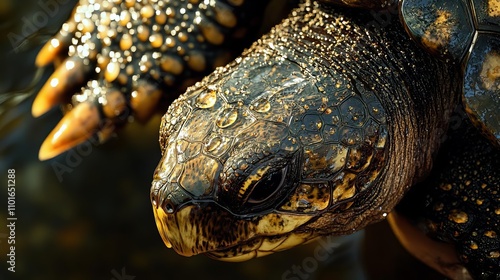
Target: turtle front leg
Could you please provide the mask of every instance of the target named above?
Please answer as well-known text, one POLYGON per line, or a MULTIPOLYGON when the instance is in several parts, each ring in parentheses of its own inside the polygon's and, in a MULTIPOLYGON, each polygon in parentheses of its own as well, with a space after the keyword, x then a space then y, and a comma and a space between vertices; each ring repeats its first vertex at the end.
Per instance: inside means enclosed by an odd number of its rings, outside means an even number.
POLYGON ((240 52, 251 27, 262 12, 265 0, 253 1, 218 0, 214 1, 184 0, 173 1, 97 0, 80 0, 69 19, 56 36, 47 42, 36 58, 36 66, 43 67, 53 63, 57 68, 37 95, 32 107, 32 116, 39 117, 57 104, 63 104, 66 115, 49 135, 42 145, 39 155, 40 160, 49 159, 97 135, 100 142, 104 141, 120 126, 133 119, 145 122, 153 115, 159 102, 169 102, 187 87, 217 67, 226 63, 240 52))

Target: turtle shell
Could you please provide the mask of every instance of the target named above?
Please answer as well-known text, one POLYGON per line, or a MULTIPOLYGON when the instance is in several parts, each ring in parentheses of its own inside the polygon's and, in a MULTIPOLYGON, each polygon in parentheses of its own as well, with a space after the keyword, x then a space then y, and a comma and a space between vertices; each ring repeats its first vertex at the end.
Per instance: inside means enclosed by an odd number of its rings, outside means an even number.
POLYGON ((487 1, 483 0, 440 1, 434 0, 401 0, 400 5, 400 10, 402 21, 408 33, 419 45, 430 53, 451 61, 455 63, 460 63, 462 67, 463 87, 463 101, 468 114, 471 119, 493 143, 500 145, 500 24, 500 2, 491 0, 487 1))

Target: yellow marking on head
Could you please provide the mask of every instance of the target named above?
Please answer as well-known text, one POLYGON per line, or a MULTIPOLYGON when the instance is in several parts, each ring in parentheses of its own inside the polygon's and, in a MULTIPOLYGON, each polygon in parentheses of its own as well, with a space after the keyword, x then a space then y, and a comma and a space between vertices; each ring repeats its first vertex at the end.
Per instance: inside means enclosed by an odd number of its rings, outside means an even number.
POLYGON ((305 213, 312 212, 325 209, 328 207, 330 199, 330 188, 325 184, 310 185, 308 184, 302 184, 296 189, 294 194, 289 198, 288 203, 283 205, 280 209, 290 211, 300 211, 305 213))
POLYGON ((333 192, 333 196, 334 202, 340 201, 353 197, 356 191, 355 184, 354 186, 354 181, 356 177, 356 174, 348 173, 344 175, 343 176, 342 181, 337 184, 333 192))
POLYGON ((500 16, 500 0, 488 0, 488 16, 492 17, 496 17, 500 16))
POLYGON ((253 174, 252 174, 243 182, 242 186, 239 191, 239 195, 237 195, 241 198, 245 194, 247 189, 252 185, 260 180, 268 170, 269 170, 270 166, 267 166, 258 170, 253 174))

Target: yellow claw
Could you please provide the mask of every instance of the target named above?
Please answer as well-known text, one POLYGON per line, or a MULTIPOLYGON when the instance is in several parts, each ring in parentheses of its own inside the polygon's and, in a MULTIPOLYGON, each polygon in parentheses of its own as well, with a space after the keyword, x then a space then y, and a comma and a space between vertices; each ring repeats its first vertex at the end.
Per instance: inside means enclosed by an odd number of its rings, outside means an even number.
POLYGON ((57 68, 44 85, 34 100, 32 107, 32 115, 35 117, 42 115, 55 105, 61 103, 69 89, 79 84, 83 83, 86 70, 81 59, 77 57, 70 57, 64 61, 63 65, 57 68))
POLYGON ((35 62, 35 66, 41 67, 45 66, 52 62, 62 50, 65 46, 63 46, 63 44, 60 40, 56 38, 53 38, 50 40, 45 44, 37 55, 35 62))
POLYGON ((100 119, 97 107, 93 102, 85 102, 79 104, 72 110, 67 113, 44 141, 39 152, 39 160, 46 160, 54 157, 87 140, 98 130, 100 119))
POLYGON ((70 46, 71 40, 74 36, 74 32, 76 28, 76 24, 74 20, 74 16, 79 5, 77 5, 73 10, 69 19, 66 23, 64 23, 60 31, 42 47, 36 58, 35 63, 36 67, 42 67, 47 65, 52 62, 57 58, 70 46))

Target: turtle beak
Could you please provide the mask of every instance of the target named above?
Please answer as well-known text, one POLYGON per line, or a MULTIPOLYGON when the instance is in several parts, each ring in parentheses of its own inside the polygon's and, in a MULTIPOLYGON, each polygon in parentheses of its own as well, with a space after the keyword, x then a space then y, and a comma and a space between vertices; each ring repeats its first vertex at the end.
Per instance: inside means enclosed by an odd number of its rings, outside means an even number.
POLYGON ((190 201, 179 205, 172 202, 170 193, 165 196, 162 192, 153 193, 152 198, 153 210, 157 227, 166 247, 174 249, 179 255, 188 256, 205 253, 212 258, 225 261, 236 262, 263 256, 285 250, 313 239, 317 235, 312 231, 294 231, 311 220, 312 216, 285 214, 269 213, 256 217, 235 215, 213 201, 190 201))
POLYGON ((155 221, 161 237, 167 248, 172 248, 172 244, 169 239, 168 236, 170 235, 167 224, 168 217, 167 213, 164 212, 162 208, 155 207, 153 203, 153 214, 154 212, 155 221))

